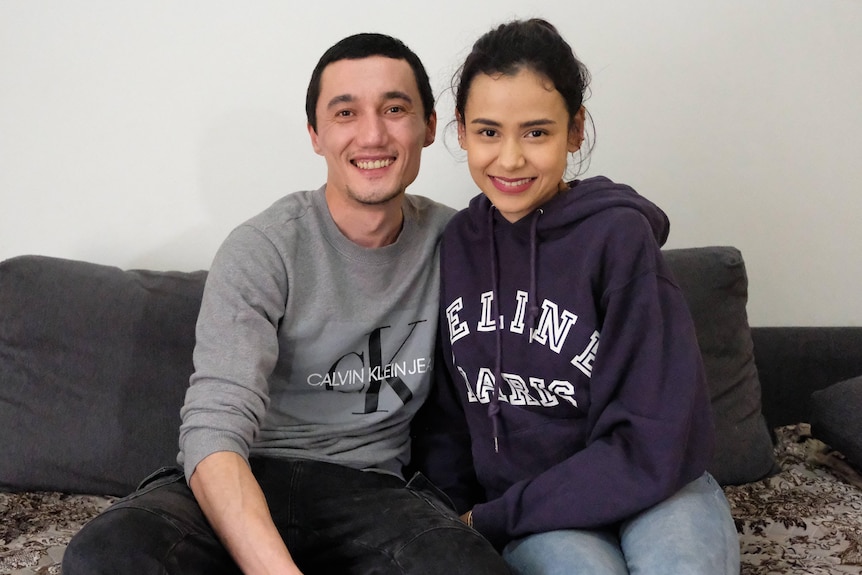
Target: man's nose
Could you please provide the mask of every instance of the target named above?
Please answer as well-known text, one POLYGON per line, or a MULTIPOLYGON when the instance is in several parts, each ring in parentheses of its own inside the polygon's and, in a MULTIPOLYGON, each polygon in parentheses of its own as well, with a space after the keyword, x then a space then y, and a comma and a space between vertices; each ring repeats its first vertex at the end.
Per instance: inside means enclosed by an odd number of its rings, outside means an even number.
POLYGON ((357 135, 357 140, 361 145, 368 146, 378 146, 384 144, 388 136, 387 126, 383 118, 378 114, 365 114, 360 119, 358 126, 359 133, 357 135))

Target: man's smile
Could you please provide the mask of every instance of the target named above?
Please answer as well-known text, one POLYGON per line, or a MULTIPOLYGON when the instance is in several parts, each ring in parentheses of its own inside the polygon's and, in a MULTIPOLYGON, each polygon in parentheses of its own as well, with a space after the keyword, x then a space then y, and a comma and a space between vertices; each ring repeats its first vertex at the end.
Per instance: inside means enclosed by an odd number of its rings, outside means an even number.
POLYGON ((352 160, 351 163, 362 170, 368 170, 379 169, 387 167, 395 161, 394 157, 370 160, 352 160))

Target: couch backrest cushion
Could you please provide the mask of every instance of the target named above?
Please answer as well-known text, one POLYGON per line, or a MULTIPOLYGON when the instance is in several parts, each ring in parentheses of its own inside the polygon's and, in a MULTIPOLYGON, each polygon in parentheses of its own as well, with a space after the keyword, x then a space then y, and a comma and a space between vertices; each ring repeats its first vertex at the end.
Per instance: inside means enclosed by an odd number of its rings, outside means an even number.
MULTIPOLYGON (((153 469, 175 463, 180 409, 193 367, 194 328, 207 273, 131 271, 96 264, 39 256, 23 256, 0 262, 0 480, 0 490, 52 490, 81 493, 125 495, 153 469)), ((665 256, 685 296, 694 319, 711 393, 718 444, 710 471, 722 485, 755 481, 774 470, 771 440, 761 413, 761 395, 746 312, 747 278, 741 253, 731 246, 665 250, 665 256)))
POLYGON ((123 495, 133 490, 138 482, 159 466, 175 464, 180 409, 192 370, 194 331, 206 273, 126 271, 113 267, 40 256, 23 256, 0 262, 0 490, 52 490, 82 493, 123 495))
POLYGON ((739 484, 757 480, 775 471, 775 462, 772 443, 761 409, 761 389, 754 360, 753 345, 746 311, 748 288, 747 274, 741 252, 734 247, 706 247, 664 250, 665 257, 683 291, 694 321, 710 391, 716 430, 716 452, 709 470, 720 484, 739 484))
POLYGON ((824 389, 818 390, 811 395, 811 430, 814 437, 819 439, 844 455, 847 461, 862 472, 862 376, 854 378, 836 383, 824 389))

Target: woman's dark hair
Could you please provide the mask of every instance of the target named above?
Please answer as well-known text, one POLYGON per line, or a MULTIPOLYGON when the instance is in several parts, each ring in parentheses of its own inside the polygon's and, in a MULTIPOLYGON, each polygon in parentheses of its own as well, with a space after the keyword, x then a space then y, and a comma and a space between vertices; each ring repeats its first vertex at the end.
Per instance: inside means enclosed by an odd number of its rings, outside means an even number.
POLYGON ((453 83, 455 98, 455 108, 459 121, 464 121, 465 106, 473 80, 480 74, 491 75, 499 74, 511 76, 524 69, 528 69, 548 79, 563 97, 571 122, 579 111, 588 93, 590 78, 589 70, 575 55, 571 47, 562 37, 554 26, 543 19, 535 18, 527 20, 518 20, 503 24, 481 36, 474 44, 464 63, 456 74, 453 83))
POLYGON ((322 73, 327 66, 337 61, 348 59, 361 59, 374 56, 379 56, 405 60, 410 66, 414 74, 422 103, 424 117, 426 124, 434 110, 434 97, 427 72, 417 55, 398 39, 383 34, 373 33, 361 33, 344 38, 328 49, 321 57, 313 71, 307 90, 306 99, 306 112, 308 122, 316 132, 317 126, 316 107, 320 93, 322 73))

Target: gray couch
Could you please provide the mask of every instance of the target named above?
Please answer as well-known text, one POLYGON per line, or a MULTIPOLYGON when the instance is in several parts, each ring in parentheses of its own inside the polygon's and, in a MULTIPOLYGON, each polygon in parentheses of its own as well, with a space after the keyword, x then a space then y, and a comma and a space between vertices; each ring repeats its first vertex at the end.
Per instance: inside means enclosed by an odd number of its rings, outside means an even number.
MULTIPOLYGON (((23 256, 0 262, 0 490, 0 573, 57 573, 65 543, 82 524, 119 497, 126 495, 152 470, 175 463, 180 408, 190 373, 195 321, 207 272, 127 271, 91 263, 38 256, 23 256)), ((742 254, 728 246, 664 251, 692 310, 711 390, 718 445, 710 470, 724 486, 733 508, 743 550, 743 573, 862 573, 862 552, 854 534, 862 532, 862 432, 858 424, 862 393, 862 328, 749 328, 745 309, 748 286, 742 254)))

